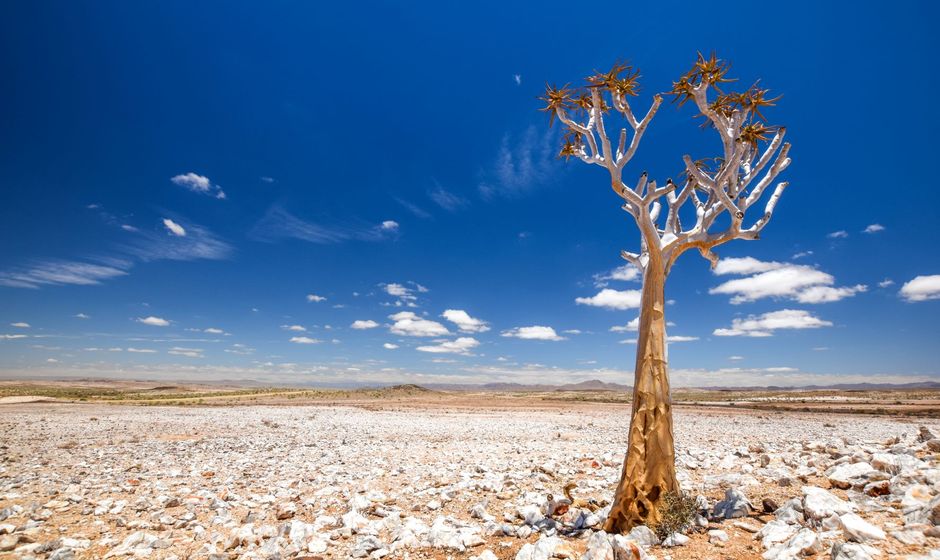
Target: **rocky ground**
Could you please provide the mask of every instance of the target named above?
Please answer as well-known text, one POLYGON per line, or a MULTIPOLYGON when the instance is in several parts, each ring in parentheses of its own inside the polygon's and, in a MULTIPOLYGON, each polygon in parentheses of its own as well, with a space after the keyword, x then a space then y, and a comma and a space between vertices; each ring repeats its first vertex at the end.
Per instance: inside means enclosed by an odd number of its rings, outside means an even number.
POLYGON ((619 475, 628 421, 628 408, 617 405, 559 405, 555 408, 425 408, 292 406, 152 407, 34 403, 1 406, 0 420, 0 558, 245 558, 361 558, 596 559, 657 558, 661 559, 816 558, 854 559, 940 558, 940 439, 940 424, 883 417, 683 409, 676 412, 677 461, 683 489, 699 499, 694 526, 662 541, 644 526, 623 537, 601 532, 607 508, 591 506, 610 497, 619 475), (573 506, 563 499, 563 486, 575 482, 573 506))

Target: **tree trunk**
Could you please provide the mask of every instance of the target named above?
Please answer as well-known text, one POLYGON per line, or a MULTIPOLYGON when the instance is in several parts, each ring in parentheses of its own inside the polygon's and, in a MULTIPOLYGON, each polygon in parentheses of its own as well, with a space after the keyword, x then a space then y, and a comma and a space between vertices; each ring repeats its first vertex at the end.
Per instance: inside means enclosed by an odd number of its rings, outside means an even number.
POLYGON ((660 519, 659 508, 663 495, 680 490, 675 475, 675 458, 670 389, 668 380, 664 307, 665 271, 660 262, 651 261, 644 276, 638 337, 633 400, 627 452, 621 476, 605 527, 606 532, 623 533, 640 524, 652 525, 660 519))

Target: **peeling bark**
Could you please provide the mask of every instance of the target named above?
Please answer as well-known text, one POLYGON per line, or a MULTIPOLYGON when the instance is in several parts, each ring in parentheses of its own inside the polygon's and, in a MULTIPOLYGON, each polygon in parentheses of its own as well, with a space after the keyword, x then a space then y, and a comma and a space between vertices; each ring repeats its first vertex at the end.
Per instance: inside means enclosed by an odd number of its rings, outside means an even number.
POLYGON ((671 400, 667 366, 666 337, 664 310, 665 304, 664 291, 665 273, 661 263, 650 263, 644 278, 636 360, 633 402, 627 452, 621 476, 605 527, 606 532, 618 533, 627 532, 637 524, 653 524, 659 520, 659 506, 663 495, 680 490, 676 479, 671 400))

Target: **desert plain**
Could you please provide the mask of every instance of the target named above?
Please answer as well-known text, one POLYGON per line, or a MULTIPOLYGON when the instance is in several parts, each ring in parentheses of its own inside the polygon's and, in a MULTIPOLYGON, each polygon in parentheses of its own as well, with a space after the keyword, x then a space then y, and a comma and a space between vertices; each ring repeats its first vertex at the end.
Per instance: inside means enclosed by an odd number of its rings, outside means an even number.
POLYGON ((937 391, 676 391, 674 415, 678 473, 684 492, 697 500, 691 526, 677 534, 641 527, 624 536, 602 532, 608 502, 620 475, 630 415, 629 394, 615 391, 443 391, 412 386, 348 390, 86 382, 0 383, 0 558, 306 559, 373 558, 516 560, 657 558, 663 560, 831 558, 840 560, 940 558, 940 409, 937 391))

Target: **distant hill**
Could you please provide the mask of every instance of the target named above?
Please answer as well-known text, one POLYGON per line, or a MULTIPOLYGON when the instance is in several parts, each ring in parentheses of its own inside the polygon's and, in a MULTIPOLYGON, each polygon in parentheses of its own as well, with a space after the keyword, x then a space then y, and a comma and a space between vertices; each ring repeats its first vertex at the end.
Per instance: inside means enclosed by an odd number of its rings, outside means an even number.
MULTIPOLYGON (((492 383, 478 385, 468 384, 428 384, 427 387, 448 391, 482 391, 505 392, 596 391, 631 392, 633 386, 606 382, 595 379, 574 383, 556 385, 546 384, 492 383)), ((940 389, 940 382, 916 382, 903 384, 881 383, 866 383, 798 386, 732 386, 675 387, 674 390, 742 391, 812 391, 829 390, 848 391, 940 389)))

